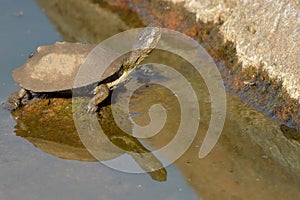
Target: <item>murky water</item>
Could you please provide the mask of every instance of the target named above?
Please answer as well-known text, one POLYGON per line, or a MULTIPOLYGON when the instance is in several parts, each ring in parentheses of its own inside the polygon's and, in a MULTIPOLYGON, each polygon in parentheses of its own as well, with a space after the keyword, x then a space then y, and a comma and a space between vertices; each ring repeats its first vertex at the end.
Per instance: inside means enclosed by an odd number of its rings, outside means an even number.
MULTIPOLYGON (((271 144, 273 133, 280 131, 278 124, 241 102, 236 98, 228 94, 227 99, 227 116, 224 128, 220 139, 211 153, 203 159, 198 159, 198 153, 210 119, 210 99, 206 88, 200 76, 184 67, 187 63, 177 58, 173 58, 160 52, 153 52, 153 57, 148 59, 148 62, 161 61, 163 56, 164 63, 175 68, 185 74, 193 87, 201 97, 199 97, 199 107, 201 111, 200 127, 196 138, 190 147, 173 165, 166 167, 166 177, 156 179, 146 174, 133 174, 117 171, 97 162, 88 154, 83 146, 78 145, 74 135, 68 133, 68 127, 50 129, 61 136, 54 135, 42 128, 42 124, 34 130, 40 130, 41 138, 24 128, 27 124, 17 125, 19 132, 14 132, 15 122, 8 111, 0 109, 0 199, 8 200, 13 199, 201 199, 300 199, 300 180, 286 172, 282 167, 265 153, 260 146, 251 141, 256 141, 260 144, 259 138, 255 135, 269 134, 271 144), (28 135, 22 135, 25 129, 28 135)), ((25 62, 28 55, 40 45, 51 44, 58 40, 62 40, 52 24, 48 20, 43 12, 36 6, 34 1, 26 0, 3 0, 0 9, 1 16, 0 20, 1 26, 0 36, 1 44, 1 70, 0 101, 5 100, 9 94, 17 89, 11 77, 11 71, 25 62)), ((180 121, 179 105, 175 95, 169 90, 156 84, 146 84, 137 90, 131 98, 130 107, 131 116, 136 123, 142 125, 147 125, 150 121, 148 110, 151 105, 158 103, 164 107, 167 114, 167 122, 161 131, 153 137, 137 141, 129 140, 135 143, 135 148, 146 148, 150 150, 158 149, 165 146, 176 134, 180 121)), ((154 73, 153 79, 161 82, 165 81, 164 77, 154 73)), ((117 135, 116 140, 127 141, 124 135, 117 135)), ((122 96, 122 88, 115 93, 122 96)), ((143 75, 135 74, 136 81, 143 75)), ((107 137, 114 141, 114 135, 107 137)), ((131 161, 135 157, 123 159, 131 161)))

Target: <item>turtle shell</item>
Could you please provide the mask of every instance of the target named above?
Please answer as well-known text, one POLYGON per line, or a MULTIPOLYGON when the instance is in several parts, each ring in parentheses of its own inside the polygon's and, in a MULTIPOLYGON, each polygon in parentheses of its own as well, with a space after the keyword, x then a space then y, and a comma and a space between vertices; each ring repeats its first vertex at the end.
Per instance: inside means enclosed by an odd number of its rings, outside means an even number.
MULTIPOLYGON (((53 92, 69 90, 74 88, 74 83, 78 73, 82 65, 91 51, 96 47, 96 45, 90 44, 59 42, 58 42, 52 45, 38 47, 36 53, 28 59, 26 63, 13 71, 13 79, 23 88, 36 92, 53 92)), ((116 64, 109 67, 102 75, 97 77, 95 74, 100 74, 96 71, 103 71, 103 67, 101 63, 94 63, 89 67, 84 69, 85 74, 89 73, 89 76, 85 75, 83 80, 81 77, 79 84, 78 82, 75 88, 85 86, 102 80, 114 74, 120 67, 120 65, 116 64)), ((99 59, 110 57, 113 53, 104 49, 99 49, 97 46, 97 53, 100 54, 99 59)))

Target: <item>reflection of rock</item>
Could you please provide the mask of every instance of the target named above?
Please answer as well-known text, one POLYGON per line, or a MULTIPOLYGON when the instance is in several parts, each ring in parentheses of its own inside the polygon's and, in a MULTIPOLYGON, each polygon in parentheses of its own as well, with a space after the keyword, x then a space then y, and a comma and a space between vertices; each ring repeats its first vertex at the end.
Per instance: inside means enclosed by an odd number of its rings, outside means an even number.
MULTIPOLYGON (((129 16, 133 18, 137 21, 138 19, 135 14, 128 11, 118 10, 120 12, 113 12, 110 10, 105 8, 105 4, 103 1, 99 3, 104 7, 101 7, 96 3, 92 1, 70 0, 67 5, 64 1, 56 0, 49 1, 47 0, 37 0, 37 2, 47 13, 51 21, 56 25, 58 30, 67 41, 79 41, 93 43, 97 43, 111 36, 116 34, 129 28, 124 20, 128 20, 129 16)), ((136 24, 140 26, 142 25, 140 22, 136 24)))
POLYGON ((27 137, 23 137, 33 144, 38 148, 49 154, 56 156, 63 159, 74 160, 87 161, 91 162, 95 162, 97 161, 83 146, 82 148, 70 146, 70 145, 61 144, 56 142, 46 140, 37 138, 27 137))
MULTIPOLYGON (((25 138, 46 152, 62 158, 67 159, 97 161, 86 149, 82 143, 78 135, 73 122, 72 113, 72 108, 71 99, 63 99, 59 98, 55 99, 42 99, 34 98, 27 103, 24 107, 12 112, 12 113, 17 122, 15 129, 16 134, 25 138)), ((120 152, 109 152, 109 155, 104 156, 102 160, 112 159, 123 153, 119 151, 120 152)), ((104 149, 109 149, 110 146, 102 146, 100 147, 104 149)))
MULTIPOLYGON (((86 120, 82 120, 80 132, 84 134, 91 135, 93 148, 100 152, 101 156, 96 158, 86 149, 81 140, 74 125, 72 107, 72 99, 54 98, 46 99, 34 98, 24 106, 12 112, 12 114, 17 123, 15 130, 16 135, 23 137, 45 152, 64 159, 68 159, 84 161, 101 161, 113 159, 125 153, 131 155, 136 162, 155 180, 160 181, 165 181, 167 174, 160 161, 145 148, 141 144, 137 139, 124 133, 114 124, 111 112, 110 105, 106 106, 101 109, 101 116, 99 122, 105 133, 101 137, 93 138, 93 124, 86 120), (148 157, 140 157, 138 153, 147 153, 148 157), (153 168, 159 169, 153 171, 153 168)), ((76 97, 80 100, 75 102, 82 104, 78 107, 74 107, 81 117, 85 117, 86 113, 85 105, 88 103, 89 99, 76 97), (83 108, 80 110, 77 108, 83 108)), ((126 123, 130 126, 129 122, 123 121, 126 123)))

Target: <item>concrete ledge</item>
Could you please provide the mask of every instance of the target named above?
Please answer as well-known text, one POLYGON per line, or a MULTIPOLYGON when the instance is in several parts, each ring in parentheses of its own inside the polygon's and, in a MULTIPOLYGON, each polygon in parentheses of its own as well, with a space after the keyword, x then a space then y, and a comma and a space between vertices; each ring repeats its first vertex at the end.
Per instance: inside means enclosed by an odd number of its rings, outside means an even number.
POLYGON ((282 85, 289 95, 300 104, 300 12, 300 5, 298 1, 294 0, 289 1, 269 0, 260 1, 258 0, 245 1, 230 0, 232 1, 218 0, 209 1, 205 0, 170 0, 175 3, 184 3, 184 7, 191 12, 195 13, 197 19, 206 23, 211 22, 218 23, 222 22, 220 29, 226 40, 233 42, 236 48, 236 53, 239 60, 244 68, 254 67, 258 69, 261 68, 267 72, 270 78, 282 83, 282 85))

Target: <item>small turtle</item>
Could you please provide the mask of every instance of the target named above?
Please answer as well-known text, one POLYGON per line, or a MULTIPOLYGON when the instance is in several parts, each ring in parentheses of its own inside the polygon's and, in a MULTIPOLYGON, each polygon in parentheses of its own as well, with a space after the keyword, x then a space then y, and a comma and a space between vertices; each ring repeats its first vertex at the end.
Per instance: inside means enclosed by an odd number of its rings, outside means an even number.
MULTIPOLYGON (((24 98, 29 97, 33 94, 38 94, 64 92, 71 91, 73 88, 75 79, 80 66, 91 51, 96 45, 74 43, 58 42, 53 45, 47 46, 42 46, 37 48, 37 52, 29 58, 27 62, 21 67, 13 71, 13 79, 20 85, 21 89, 11 95, 3 106, 11 110, 17 109, 21 105, 24 98)), ((133 46, 131 53, 123 59, 113 63, 105 72, 99 80, 95 83, 88 83, 93 87, 94 96, 88 104, 88 112, 91 113, 95 112, 102 101, 108 97, 109 91, 128 79, 129 75, 156 46, 161 37, 161 31, 159 27, 148 26, 139 34, 133 46)))

